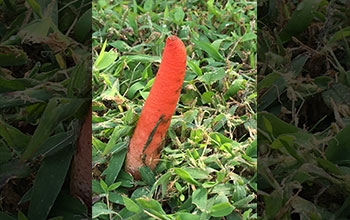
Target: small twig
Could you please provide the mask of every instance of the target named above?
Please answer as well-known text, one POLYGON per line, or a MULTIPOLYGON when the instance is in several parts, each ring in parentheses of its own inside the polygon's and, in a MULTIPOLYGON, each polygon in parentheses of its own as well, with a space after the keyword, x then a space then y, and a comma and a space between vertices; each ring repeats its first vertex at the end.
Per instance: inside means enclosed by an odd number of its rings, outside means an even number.
POLYGON ((162 220, 162 219, 145 210, 144 211, 145 213, 150 216, 158 220, 162 220))
POLYGON ((298 44, 304 49, 315 54, 322 56, 322 54, 318 51, 306 45, 300 41, 295 37, 292 37, 292 40, 296 43, 298 44))

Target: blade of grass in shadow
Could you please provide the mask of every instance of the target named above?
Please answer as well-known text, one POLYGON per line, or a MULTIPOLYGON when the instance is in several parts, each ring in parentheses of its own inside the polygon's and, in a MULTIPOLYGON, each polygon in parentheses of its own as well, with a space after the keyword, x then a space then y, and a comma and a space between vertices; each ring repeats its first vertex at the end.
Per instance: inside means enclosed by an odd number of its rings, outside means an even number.
POLYGON ((67 97, 72 98, 76 97, 76 94, 82 94, 84 90, 85 88, 86 90, 87 85, 88 85, 92 86, 87 82, 90 81, 90 80, 87 73, 88 72, 87 67, 87 65, 85 61, 83 61, 75 66, 73 70, 67 92, 67 97))
POLYGON ((2 108, 19 107, 17 106, 29 105, 34 103, 46 101, 53 97, 54 93, 48 89, 46 88, 42 88, 34 89, 30 88, 22 91, 11 92, 0 94, 0 109, 2 108))
POLYGON ((64 132, 56 134, 50 137, 44 142, 42 146, 33 156, 34 157, 41 155, 51 155, 55 153, 63 148, 68 144, 69 144, 73 143, 76 139, 76 137, 72 131, 67 131, 69 132, 64 132))
POLYGON ((37 127, 33 136, 30 141, 26 150, 22 156, 21 159, 22 162, 31 158, 34 153, 36 152, 52 133, 58 124, 62 121, 74 115, 75 113, 81 106, 85 100, 83 99, 73 99, 55 98, 51 98, 40 120, 38 127, 37 127))
POLYGON ((311 23, 315 16, 313 12, 317 11, 319 5, 321 1, 322 0, 303 0, 297 7, 292 16, 282 31, 280 35, 280 37, 283 43, 285 43, 291 40, 292 36, 296 36, 306 30, 307 28, 311 23))
POLYGON ((17 151, 22 151, 25 149, 26 145, 30 140, 31 137, 23 133, 18 129, 8 124, 0 118, 0 137, 1 137, 5 140, 9 147, 17 151))
POLYGON ((350 138, 349 134, 350 132, 350 127, 348 124, 348 126, 338 133, 334 139, 330 141, 327 149, 326 150, 326 155, 327 159, 337 164, 340 164, 344 162, 350 164, 350 144, 349 146, 350 138))
POLYGON ((5 220, 15 220, 17 219, 13 217, 8 215, 9 214, 3 213, 5 212, 0 212, 0 219, 5 220))
POLYGON ((73 154, 73 148, 69 146, 58 152, 54 155, 45 158, 39 170, 34 183, 32 191, 31 200, 29 208, 28 215, 29 219, 46 219, 60 191, 66 176, 73 154))
POLYGON ((0 66, 16 66, 25 64, 28 60, 27 54, 24 51, 12 46, 0 46, 0 66))
POLYGON ((24 177, 29 175, 30 171, 29 167, 25 164, 21 163, 20 164, 18 160, 13 160, 9 161, 0 165, 0 175, 1 173, 0 180, 0 188, 5 184, 6 184, 9 179, 14 178, 19 178, 24 177))
POLYGON ((24 90, 28 88, 31 88, 38 85, 40 83, 39 81, 27 78, 13 79, 9 80, 1 77, 0 80, 0 93, 7 92, 15 91, 24 90))

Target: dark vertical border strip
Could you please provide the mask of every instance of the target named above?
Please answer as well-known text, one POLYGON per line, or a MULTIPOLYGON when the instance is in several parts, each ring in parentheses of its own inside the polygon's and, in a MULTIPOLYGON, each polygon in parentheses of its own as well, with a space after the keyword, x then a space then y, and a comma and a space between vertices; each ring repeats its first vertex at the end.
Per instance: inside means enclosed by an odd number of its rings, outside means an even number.
POLYGON ((286 1, 260 1, 258 11, 258 187, 259 191, 258 200, 259 219, 350 219, 350 191, 348 177, 350 173, 350 141, 349 137, 350 123, 350 51, 349 47, 350 41, 350 16, 350 1, 322 1, 318 0, 286 1))
POLYGON ((48 219, 61 216, 68 219, 77 218, 88 218, 91 205, 91 108, 91 55, 91 2, 82 0, 75 1, 61 0, 57 1, 45 0, 15 1, 6 0, 0 3, 0 194, 1 198, 0 213, 0 219, 17 219, 17 216, 30 219, 48 219), (85 179, 77 177, 71 170, 71 161, 82 155, 87 159, 74 164, 85 174, 85 179), (70 182, 80 181, 81 188, 78 193, 70 189, 70 182), (88 150, 81 151, 82 146, 88 150), (85 198, 87 193, 90 199, 85 198))

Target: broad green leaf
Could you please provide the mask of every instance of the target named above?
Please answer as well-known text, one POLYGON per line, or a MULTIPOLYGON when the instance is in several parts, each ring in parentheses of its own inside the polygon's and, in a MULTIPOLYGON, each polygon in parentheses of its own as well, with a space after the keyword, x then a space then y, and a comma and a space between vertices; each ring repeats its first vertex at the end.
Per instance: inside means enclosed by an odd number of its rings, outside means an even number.
POLYGON ((142 207, 146 209, 147 208, 152 209, 162 214, 166 214, 163 209, 160 203, 156 200, 148 198, 139 198, 135 200, 142 206, 142 207))
POLYGON ((335 136, 335 139, 330 140, 329 144, 326 150, 326 156, 328 160, 337 164, 345 163, 349 164, 350 160, 350 144, 349 146, 350 140, 350 126, 348 125, 335 136))
POLYGON ((233 144, 234 142, 233 140, 227 137, 220 133, 216 132, 213 132, 209 134, 210 137, 218 143, 213 142, 213 144, 215 144, 219 143, 219 145, 220 147, 220 144, 231 143, 233 144))
POLYGON ((134 84, 129 88, 129 89, 127 93, 127 97, 130 99, 134 98, 135 94, 140 90, 144 89, 145 87, 145 83, 143 82, 138 82, 134 84))
POLYGON ((107 52, 104 52, 102 59, 100 60, 98 64, 95 65, 95 68, 98 70, 102 70, 109 66, 118 58, 119 54, 113 50, 111 50, 107 52))
POLYGON ((244 42, 256 39, 257 37, 257 35, 253 33, 249 32, 247 33, 245 33, 242 38, 241 41, 242 42, 244 42))
POLYGON ((195 45, 196 46, 208 53, 209 57, 214 59, 218 61, 224 61, 224 59, 218 51, 219 50, 215 50, 211 45, 207 43, 202 41, 192 40, 195 45))
POLYGON ((0 164, 6 163, 7 162, 11 160, 12 158, 13 160, 13 155, 12 150, 11 150, 4 144, 0 144, 0 164))
POLYGON ((0 66, 6 67, 7 66, 17 66, 22 65, 29 61, 26 52, 13 46, 0 46, 0 66))
POLYGON ((160 203, 156 200, 148 198, 139 198, 135 200, 146 210, 153 215, 150 216, 154 217, 155 216, 159 218, 160 219, 167 220, 171 220, 171 218, 167 217, 167 216, 160 203))
POLYGON ((168 5, 167 3, 164 11, 164 18, 167 19, 168 19, 169 15, 169 10, 168 5))
POLYGON ((212 102, 212 98, 215 94, 214 92, 210 91, 206 92, 205 91, 202 95, 202 103, 205 104, 210 103, 212 102))
POLYGON ((247 195, 246 187, 242 185, 238 184, 240 183, 235 183, 234 186, 234 192, 232 196, 232 199, 235 201, 241 200, 241 199, 246 197, 247 195))
POLYGON ((309 58, 309 56, 302 54, 293 59, 291 65, 290 69, 292 73, 292 76, 296 78, 301 72, 302 71, 305 64, 309 58))
POLYGON ((28 2, 31 7, 36 14, 37 15, 41 18, 43 17, 42 10, 39 4, 34 0, 28 0, 28 2))
POLYGON ((320 166, 325 170, 329 172, 333 173, 337 175, 344 175, 344 172, 338 167, 334 164, 328 160, 320 158, 317 158, 317 161, 320 166))
POLYGON ((150 186, 146 186, 138 188, 134 191, 133 192, 131 196, 131 199, 135 199, 143 197, 148 197, 149 195, 150 186))
POLYGON ((229 99, 231 96, 233 99, 234 94, 235 96, 239 90, 240 89, 241 89, 245 80, 240 76, 240 77, 234 80, 232 84, 226 92, 224 96, 225 99, 229 99))
POLYGON ((104 42, 104 43, 98 56, 93 66, 95 67, 93 68, 97 68, 98 65, 100 65, 100 63, 104 56, 105 50, 107 43, 107 38, 104 42))
POLYGON ((153 0, 146 0, 144 3, 144 7, 145 11, 150 12, 148 11, 152 11, 153 7, 153 0))
POLYGON ((218 182, 206 182, 201 185, 205 188, 210 188, 214 187, 217 183, 218 182))
POLYGON ((9 92, 14 91, 23 90, 37 86, 40 82, 36 80, 32 79, 26 78, 10 79, 10 80, 0 77, 0 93, 9 92))
POLYGON ((123 196, 122 195, 124 203, 124 204, 127 209, 131 212, 132 212, 136 213, 140 211, 140 207, 132 200, 127 197, 123 196))
POLYGON ((335 44, 338 41, 345 39, 346 37, 350 37, 350 25, 349 27, 343 28, 340 29, 340 30, 333 34, 333 36, 328 40, 328 44, 333 45, 331 44, 335 44))
POLYGON ((333 107, 331 103, 331 98, 334 102, 334 104, 339 105, 348 105, 346 106, 350 107, 350 88, 347 86, 341 83, 334 83, 331 88, 330 88, 322 93, 322 96, 325 103, 329 108, 333 109, 333 107))
POLYGON ((289 154, 296 159, 299 163, 303 163, 305 162, 303 158, 299 155, 301 153, 296 149, 297 145, 294 144, 293 140, 294 140, 292 136, 288 135, 281 135, 278 137, 280 141, 283 145, 289 154))
POLYGON ((281 209, 283 205, 282 197, 278 191, 274 191, 268 195, 265 195, 263 196, 265 204, 266 216, 269 218, 274 218, 281 209))
POLYGON ((219 40, 215 40, 211 45, 216 51, 219 51, 221 43, 222 43, 222 41, 226 40, 224 39, 217 39, 219 40))
POLYGON ((189 173, 189 175, 195 179, 205 179, 209 177, 209 175, 208 171, 198 168, 186 167, 188 168, 181 168, 184 170, 189 173))
POLYGON ((280 35, 280 37, 283 43, 287 42, 293 37, 291 36, 296 36, 298 35, 307 29, 307 28, 311 23, 314 18, 315 14, 312 12, 317 11, 317 10, 321 1, 322 0, 303 0, 303 1, 299 3, 291 18, 286 25, 282 31, 280 35))
POLYGON ((5 140, 9 147, 10 147, 18 151, 23 151, 25 148, 28 142, 30 141, 31 137, 21 132, 21 131, 14 127, 8 124, 0 118, 0 136, 5 140))
POLYGON ((176 219, 177 220, 200 220, 200 216, 196 214, 194 214, 183 212, 184 213, 180 212, 177 212, 179 213, 175 213, 176 219))
POLYGON ((102 155, 103 156, 110 152, 112 149, 116 144, 118 139, 121 137, 125 136, 130 131, 132 127, 130 126, 125 126, 121 128, 119 127, 115 127, 111 136, 106 146, 106 147, 103 152, 102 155))
POLYGON ((192 110, 189 110, 184 113, 184 121, 189 124, 192 123, 193 123, 193 122, 197 116, 199 111, 196 109, 192 110))
POLYGON ((96 218, 102 215, 115 214, 117 213, 112 210, 108 209, 106 204, 101 202, 98 202, 94 204, 92 208, 92 218, 96 218))
POLYGON ((144 63, 155 62, 161 62, 161 58, 159 57, 150 56, 144 55, 130 55, 128 56, 127 57, 127 62, 140 62, 144 63))
POLYGON ((152 186, 155 182, 156 180, 153 172, 149 167, 145 166, 141 167, 139 167, 139 170, 142 180, 145 181, 146 184, 152 186))
POLYGON ((25 90, 3 93, 0 94, 0 109, 2 108, 6 108, 22 106, 30 105, 30 104, 48 101, 50 99, 55 95, 55 92, 48 88, 44 87, 40 88, 29 88, 25 90))
MULTIPOLYGON (((124 205, 124 203, 122 195, 118 194, 120 193, 115 193, 111 192, 109 194, 109 200, 114 203, 122 205, 124 205)), ((116 182, 119 183, 121 182, 116 182)))
POLYGON ((17 160, 11 160, 4 163, 0 164, 0 168, 1 178, 0 187, 10 179, 13 178, 20 178, 25 177, 29 175, 31 170, 30 169, 27 164, 22 163, 17 160))
POLYGON ((102 194, 104 193, 104 191, 101 186, 100 181, 98 181, 94 179, 92 179, 92 191, 93 193, 102 194))
POLYGON ((196 73, 197 76, 202 76, 202 70, 201 70, 196 62, 189 60, 188 59, 187 64, 191 69, 192 71, 196 73))
POLYGON ((197 185, 197 186, 201 184, 198 182, 190 176, 188 172, 183 169, 179 168, 174 168, 174 172, 181 178, 187 182, 191 184, 197 185))
POLYGON ((258 114, 258 128, 260 128, 272 133, 274 137, 277 137, 282 134, 291 133, 297 133, 299 130, 299 128, 295 127, 295 126, 284 121, 280 119, 274 115, 270 113, 265 112, 261 112, 259 113, 258 114), (265 121, 269 123, 270 125, 267 127, 265 127, 265 121))
POLYGON ((129 51, 131 48, 127 43, 123 41, 118 40, 116 41, 108 44, 115 48, 119 50, 120 51, 129 51))
POLYGON ((57 198, 53 207, 50 213, 51 216, 57 216, 57 218, 61 218, 61 220, 78 218, 82 219, 86 217, 88 214, 88 209, 85 204, 82 203, 79 199, 74 197, 67 191, 61 191, 57 198), (61 211, 64 210, 64 212, 61 211))
POLYGON ((18 220, 28 220, 28 218, 22 213, 24 212, 18 211, 18 220))
POLYGON ((229 215, 234 209, 234 207, 229 203, 219 203, 221 204, 217 204, 209 208, 209 214, 214 217, 223 217, 229 215))
POLYGON ((268 108, 271 104, 277 101, 278 101, 278 97, 284 92, 287 86, 287 83, 285 79, 280 75, 279 77, 271 79, 271 78, 268 80, 273 80, 273 84, 267 88, 269 89, 261 95, 259 96, 258 105, 258 109, 259 111, 263 111, 268 108))
POLYGON ((260 90, 266 88, 270 88, 277 80, 277 79, 281 77, 281 75, 280 74, 276 72, 273 72, 268 74, 260 81, 259 82, 257 86, 258 90, 260 90))
POLYGON ((181 7, 177 7, 175 10, 174 17, 175 21, 177 24, 181 24, 182 23, 185 16, 185 14, 182 8, 181 7))
POLYGON ((82 95, 87 86, 89 85, 88 80, 90 80, 89 74, 86 73, 88 73, 86 61, 83 60, 83 61, 77 64, 76 65, 73 69, 72 75, 71 75, 68 87, 67 96, 67 97, 72 98, 80 98, 82 95))
POLYGON ((27 40, 33 43, 42 43, 46 38, 52 25, 51 20, 50 18, 42 18, 44 19, 35 20, 25 26, 19 31, 18 36, 20 36, 22 40, 22 41, 27 40))
MULTIPOLYGON (((171 172, 167 172, 158 179, 156 181, 152 187, 150 194, 151 195, 153 194, 159 185, 163 185, 166 186, 169 181, 169 180, 172 175, 172 173, 171 172)), ((164 194, 165 194, 165 192, 161 192, 164 194)))
POLYGON ((217 81, 222 80, 225 76, 226 73, 225 72, 224 68, 220 68, 213 72, 208 72, 203 75, 197 78, 199 79, 199 80, 204 82, 210 85, 217 81))
POLYGON ((100 179, 100 185, 104 192, 107 193, 108 193, 108 187, 104 180, 102 179, 100 179))
POLYGON ((62 132, 51 136, 43 143, 41 148, 35 153, 34 152, 33 157, 40 156, 38 155, 43 155, 48 156, 54 154, 58 151, 65 147, 76 140, 76 137, 74 136, 78 135, 72 131, 68 131, 66 132, 62 132))
POLYGON ((67 147, 49 157, 46 157, 42 163, 36 176, 32 191, 31 197, 31 201, 29 206, 28 215, 28 219, 46 219, 60 191, 65 179, 73 154, 73 148, 67 147))
POLYGON ((87 40, 89 40, 91 36, 90 32, 91 32, 92 25, 91 24, 92 10, 90 7, 90 9, 85 11, 80 17, 76 24, 75 23, 74 32, 75 36, 78 42, 84 43, 87 40))
POLYGON ((122 150, 118 152, 113 154, 111 160, 110 160, 107 168, 104 172, 105 175, 106 173, 106 183, 109 185, 113 184, 117 177, 124 163, 125 157, 126 157, 127 149, 122 149, 122 150))
POLYGON ((204 188, 198 188, 193 192, 192 197, 192 202, 202 211, 206 209, 207 203, 207 190, 204 188))
POLYGON ((235 207, 239 209, 241 209, 248 208, 248 204, 252 201, 254 200, 255 196, 253 195, 248 195, 248 196, 243 198, 239 200, 234 202, 233 205, 235 207))
POLYGON ((251 157, 256 158, 257 156, 257 138, 255 138, 249 145, 247 148, 245 152, 246 154, 247 155, 251 157))
POLYGON ((136 14, 132 12, 129 12, 128 15, 129 24, 133 30, 136 36, 138 36, 138 30, 137 21, 136 14))

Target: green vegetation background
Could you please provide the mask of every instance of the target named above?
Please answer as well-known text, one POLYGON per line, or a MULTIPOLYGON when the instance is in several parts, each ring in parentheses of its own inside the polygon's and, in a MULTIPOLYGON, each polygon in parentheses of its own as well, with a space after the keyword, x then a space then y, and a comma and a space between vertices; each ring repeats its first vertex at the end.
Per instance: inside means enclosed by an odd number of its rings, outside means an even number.
POLYGON ((100 0, 93 2, 93 115, 93 207, 92 214, 94 219, 213 219, 257 219, 256 195, 257 191, 256 128, 256 1, 206 1, 198 0, 176 1, 112 1, 100 0), (141 170, 142 181, 135 181, 124 169, 123 164, 132 132, 145 100, 149 92, 159 65, 166 38, 173 34, 177 35, 185 44, 188 56, 185 80, 178 105, 169 129, 159 165, 154 171, 145 168, 141 170))

